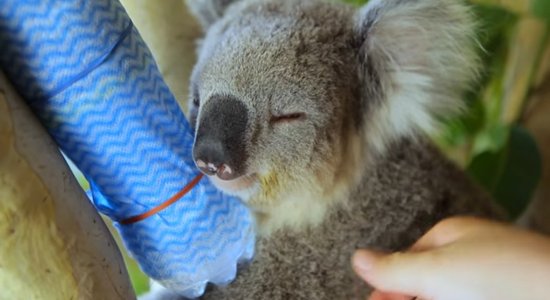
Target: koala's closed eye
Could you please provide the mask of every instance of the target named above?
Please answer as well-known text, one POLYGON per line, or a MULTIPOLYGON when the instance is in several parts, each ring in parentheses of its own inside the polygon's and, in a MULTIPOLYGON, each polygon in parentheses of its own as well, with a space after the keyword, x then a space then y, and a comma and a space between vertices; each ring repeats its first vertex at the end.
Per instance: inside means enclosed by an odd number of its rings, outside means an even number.
POLYGON ((195 107, 199 107, 200 105, 200 99, 198 94, 196 92, 193 96, 192 103, 195 107))
POLYGON ((306 118, 306 114, 301 112, 295 112, 297 113, 292 113, 276 115, 272 115, 270 119, 270 123, 273 124, 287 123, 292 122, 304 120, 306 118))
POLYGON ((195 128, 198 115, 198 111, 200 106, 200 98, 199 94, 196 89, 195 90, 192 95, 191 105, 189 108, 189 118, 190 124, 193 129, 195 128))

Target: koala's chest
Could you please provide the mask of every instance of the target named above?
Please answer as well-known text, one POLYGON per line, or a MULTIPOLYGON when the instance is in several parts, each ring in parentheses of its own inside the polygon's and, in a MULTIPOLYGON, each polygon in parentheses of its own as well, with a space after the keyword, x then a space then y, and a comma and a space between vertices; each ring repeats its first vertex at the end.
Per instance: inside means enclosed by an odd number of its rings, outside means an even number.
MULTIPOLYGON (((236 284, 246 286, 247 295, 238 294, 226 295, 223 299, 363 299, 368 293, 368 288, 353 272, 350 262, 353 252, 360 247, 374 247, 386 250, 395 250, 402 246, 395 243, 396 239, 387 239, 388 235, 396 236, 405 231, 394 226, 392 230, 382 231, 375 228, 375 223, 364 220, 351 220, 348 215, 347 219, 330 219, 319 227, 301 232, 278 232, 267 238, 263 238, 258 241, 256 256, 253 263, 242 271, 237 280, 236 284)), ((237 292, 226 290, 230 293, 237 292)))

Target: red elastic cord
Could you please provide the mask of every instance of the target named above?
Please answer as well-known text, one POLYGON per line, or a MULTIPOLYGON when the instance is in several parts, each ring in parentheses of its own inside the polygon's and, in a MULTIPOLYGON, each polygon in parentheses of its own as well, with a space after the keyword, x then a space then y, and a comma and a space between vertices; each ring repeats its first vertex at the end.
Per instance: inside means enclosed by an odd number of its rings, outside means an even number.
POLYGON ((202 178, 204 174, 199 174, 188 184, 180 191, 176 194, 163 203, 142 214, 131 217, 123 220, 118 223, 125 225, 132 224, 143 220, 163 210, 169 206, 176 202, 180 199, 192 189, 193 189, 202 178))

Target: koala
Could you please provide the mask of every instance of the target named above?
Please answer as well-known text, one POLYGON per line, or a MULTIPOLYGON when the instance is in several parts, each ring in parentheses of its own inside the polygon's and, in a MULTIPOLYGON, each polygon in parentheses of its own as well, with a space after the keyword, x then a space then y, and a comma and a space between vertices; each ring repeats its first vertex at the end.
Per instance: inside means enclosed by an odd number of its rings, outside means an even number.
POLYGON ((202 299, 364 299, 371 289, 355 276, 350 263, 353 252, 359 248, 373 248, 382 251, 398 251, 406 249, 428 229, 443 218, 456 215, 467 215, 501 219, 503 214, 487 195, 433 145, 428 136, 438 128, 439 121, 461 111, 461 95, 471 86, 479 71, 472 16, 468 6, 457 0, 372 0, 360 9, 340 2, 313 0, 188 0, 188 4, 205 29, 205 35, 199 45, 197 62, 190 80, 190 119, 195 131, 193 154, 197 165, 219 189, 239 198, 249 206, 255 217, 258 236, 255 258, 251 263, 241 266, 237 279, 226 287, 209 287, 202 299))

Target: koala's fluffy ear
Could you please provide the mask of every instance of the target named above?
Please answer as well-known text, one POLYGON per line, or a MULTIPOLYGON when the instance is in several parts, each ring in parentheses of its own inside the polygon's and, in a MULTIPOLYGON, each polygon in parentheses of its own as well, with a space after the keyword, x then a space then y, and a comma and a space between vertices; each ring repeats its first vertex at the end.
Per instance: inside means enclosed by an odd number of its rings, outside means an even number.
POLYGON ((458 0, 371 0, 356 16, 356 37, 358 41, 360 68, 359 72, 363 85, 362 100, 367 112, 366 123, 368 137, 375 147, 382 151, 387 143, 393 139, 419 131, 431 131, 439 119, 460 111, 463 93, 477 76, 478 62, 473 20, 468 7, 458 0))
POLYGON ((223 16, 227 8, 233 3, 239 0, 186 0, 187 4, 191 11, 198 19, 201 24, 205 30, 207 29, 215 22, 223 16))

